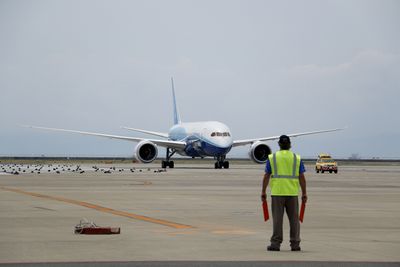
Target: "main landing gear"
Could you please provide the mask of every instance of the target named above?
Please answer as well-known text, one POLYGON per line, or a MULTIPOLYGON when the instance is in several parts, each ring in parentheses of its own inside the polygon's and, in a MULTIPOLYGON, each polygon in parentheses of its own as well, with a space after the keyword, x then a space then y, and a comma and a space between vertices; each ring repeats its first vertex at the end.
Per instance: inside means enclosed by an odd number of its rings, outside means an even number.
POLYGON ((168 168, 166 167, 173 168, 174 168, 174 161, 170 161, 170 158, 175 154, 176 150, 172 149, 170 151, 170 148, 167 148, 166 155, 166 161, 162 161, 162 166, 160 167, 164 168, 168 168))
POLYGON ((217 157, 217 162, 215 162, 215 169, 221 169, 223 168, 228 169, 229 167, 229 161, 225 161, 225 156, 219 156, 221 157, 217 157))

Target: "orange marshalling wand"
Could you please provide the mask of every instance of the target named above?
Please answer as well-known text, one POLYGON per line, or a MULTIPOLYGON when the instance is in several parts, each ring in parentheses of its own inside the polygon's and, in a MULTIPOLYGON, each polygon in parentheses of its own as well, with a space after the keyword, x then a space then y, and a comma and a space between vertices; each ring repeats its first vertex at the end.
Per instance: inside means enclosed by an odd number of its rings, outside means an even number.
POLYGON ((302 202, 301 207, 299 219, 302 224, 303 222, 305 210, 305 206, 306 206, 304 202, 302 202))
POLYGON ((262 204, 264 217, 264 221, 267 221, 269 218, 269 214, 267 202, 265 199, 262 204))

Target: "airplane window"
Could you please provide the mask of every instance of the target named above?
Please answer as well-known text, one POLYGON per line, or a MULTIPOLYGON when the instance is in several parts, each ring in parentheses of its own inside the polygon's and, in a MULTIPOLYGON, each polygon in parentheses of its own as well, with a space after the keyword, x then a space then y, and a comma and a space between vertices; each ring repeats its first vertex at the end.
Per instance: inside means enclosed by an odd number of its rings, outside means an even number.
POLYGON ((226 136, 230 137, 231 136, 229 132, 212 132, 211 135, 213 137, 217 136, 220 137, 228 137, 226 136))

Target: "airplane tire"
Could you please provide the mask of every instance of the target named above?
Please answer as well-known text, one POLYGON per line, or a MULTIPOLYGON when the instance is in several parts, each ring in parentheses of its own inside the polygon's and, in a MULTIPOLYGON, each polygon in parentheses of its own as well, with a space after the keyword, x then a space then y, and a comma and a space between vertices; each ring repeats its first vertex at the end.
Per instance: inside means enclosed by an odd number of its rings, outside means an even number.
POLYGON ((223 161, 223 166, 225 169, 229 169, 229 161, 225 161, 224 163, 223 161))
POLYGON ((164 168, 166 168, 166 161, 162 161, 161 167, 164 168))
POLYGON ((220 162, 216 162, 215 165, 215 169, 221 169, 223 166, 224 165, 220 162))
POLYGON ((169 168, 174 168, 174 161, 170 161, 169 164, 169 168))

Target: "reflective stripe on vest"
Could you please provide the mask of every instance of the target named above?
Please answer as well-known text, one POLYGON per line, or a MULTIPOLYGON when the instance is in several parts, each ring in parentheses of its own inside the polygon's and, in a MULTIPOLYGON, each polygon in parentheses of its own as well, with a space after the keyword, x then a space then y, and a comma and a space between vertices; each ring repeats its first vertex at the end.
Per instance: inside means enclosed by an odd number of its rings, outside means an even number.
POLYGON ((277 161, 276 157, 276 153, 275 153, 272 155, 273 159, 274 172, 272 178, 284 178, 293 179, 297 179, 300 177, 297 175, 296 174, 297 156, 294 152, 293 155, 293 161, 292 174, 291 176, 285 175, 278 175, 277 161))
POLYGON ((292 152, 287 150, 281 150, 269 156, 269 160, 271 165, 272 173, 270 183, 271 191, 271 195, 280 196, 297 196, 300 188, 299 181, 300 160, 300 156, 299 156, 292 152))

